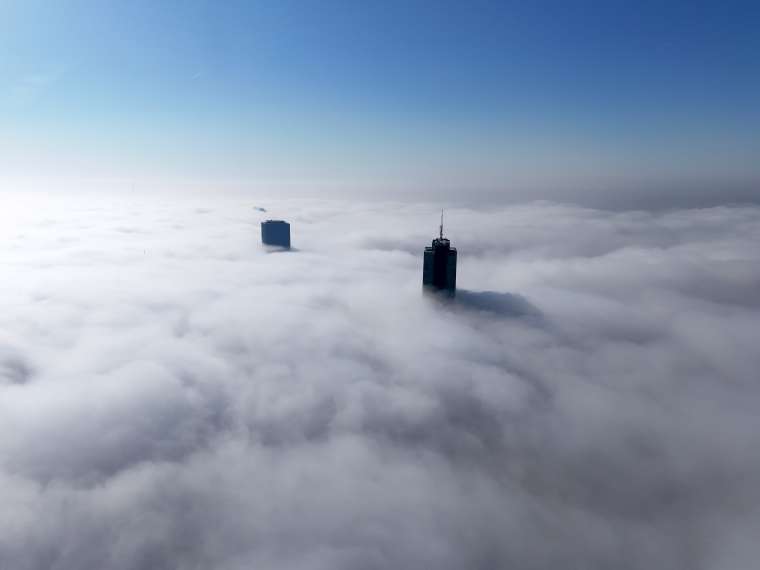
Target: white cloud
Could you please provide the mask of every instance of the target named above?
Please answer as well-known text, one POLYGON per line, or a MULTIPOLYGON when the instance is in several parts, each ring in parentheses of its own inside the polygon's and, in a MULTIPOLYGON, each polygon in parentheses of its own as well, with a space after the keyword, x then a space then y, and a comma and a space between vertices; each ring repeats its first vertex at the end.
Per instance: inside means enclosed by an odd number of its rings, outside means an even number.
POLYGON ((493 210, 448 210, 447 231, 460 251, 460 295, 453 305, 440 305, 420 296, 420 251, 436 231, 436 206, 247 200, 239 197, 198 196, 191 198, 96 198, 38 203, 7 198, 0 229, 0 447, 0 559, 11 568, 505 568, 747 568, 759 553, 752 537, 760 531, 759 462, 754 451, 760 441, 757 333, 760 322, 760 208, 718 208, 654 214, 639 212, 611 213, 543 203, 493 210), (258 243, 259 217, 284 217, 292 223, 295 252, 267 254, 258 243))

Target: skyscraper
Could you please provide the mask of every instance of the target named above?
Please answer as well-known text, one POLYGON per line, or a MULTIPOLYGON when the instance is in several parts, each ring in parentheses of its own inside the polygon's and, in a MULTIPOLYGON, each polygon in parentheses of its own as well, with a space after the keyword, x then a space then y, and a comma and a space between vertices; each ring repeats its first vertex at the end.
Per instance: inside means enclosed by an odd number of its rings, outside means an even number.
POLYGON ((442 212, 438 238, 433 239, 431 246, 426 247, 424 253, 423 276, 423 289, 444 292, 449 296, 454 296, 456 288, 456 277, 457 249, 450 246, 450 240, 443 237, 443 212, 442 212))
POLYGON ((266 245, 283 247, 284 248, 290 248, 290 224, 281 220, 267 220, 261 223, 261 235, 262 243, 266 245))

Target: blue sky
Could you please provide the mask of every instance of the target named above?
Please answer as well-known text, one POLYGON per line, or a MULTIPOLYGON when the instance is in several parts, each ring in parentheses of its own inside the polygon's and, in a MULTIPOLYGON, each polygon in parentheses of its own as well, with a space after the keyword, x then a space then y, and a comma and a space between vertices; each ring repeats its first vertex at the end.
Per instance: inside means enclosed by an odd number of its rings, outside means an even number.
POLYGON ((589 193, 619 197, 636 191, 651 196, 665 195, 752 198, 760 179, 760 65, 760 8, 741 2, 627 2, 347 1, 47 1, 0 1, 0 178, 36 177, 234 184, 297 190, 430 193, 572 199, 589 193))

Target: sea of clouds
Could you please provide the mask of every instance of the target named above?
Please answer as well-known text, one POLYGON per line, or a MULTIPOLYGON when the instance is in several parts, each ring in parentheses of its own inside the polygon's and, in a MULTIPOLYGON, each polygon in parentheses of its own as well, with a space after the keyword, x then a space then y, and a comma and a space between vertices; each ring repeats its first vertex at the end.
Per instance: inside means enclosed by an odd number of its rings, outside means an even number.
POLYGON ((446 232, 459 251, 458 297, 449 304, 421 295, 421 251, 437 233, 438 205, 365 202, 264 200, 230 195, 57 197, 2 195, 0 219, 0 568, 17 570, 146 569, 630 569, 741 570, 757 566, 760 550, 760 208, 749 206, 661 212, 609 212, 548 203, 446 211, 446 232), (293 252, 266 251, 260 244, 258 223, 270 215, 291 221, 293 252))

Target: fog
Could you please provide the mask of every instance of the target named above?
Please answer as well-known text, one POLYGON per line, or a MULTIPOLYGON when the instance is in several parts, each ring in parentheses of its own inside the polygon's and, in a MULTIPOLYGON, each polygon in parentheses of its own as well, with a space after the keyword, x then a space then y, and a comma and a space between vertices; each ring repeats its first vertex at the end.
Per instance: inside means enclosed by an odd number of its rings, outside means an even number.
POLYGON ((459 251, 458 296, 450 303, 421 295, 421 251, 436 234, 440 204, 267 199, 240 195, 54 197, 4 195, 0 221, 0 567, 17 569, 121 569, 462 569, 747 569, 760 557, 760 413, 760 350, 760 208, 750 206, 664 211, 603 211, 545 202, 490 208, 447 208, 445 232, 459 251), (292 252, 262 249, 258 223, 266 217, 285 218, 292 224, 292 252))

